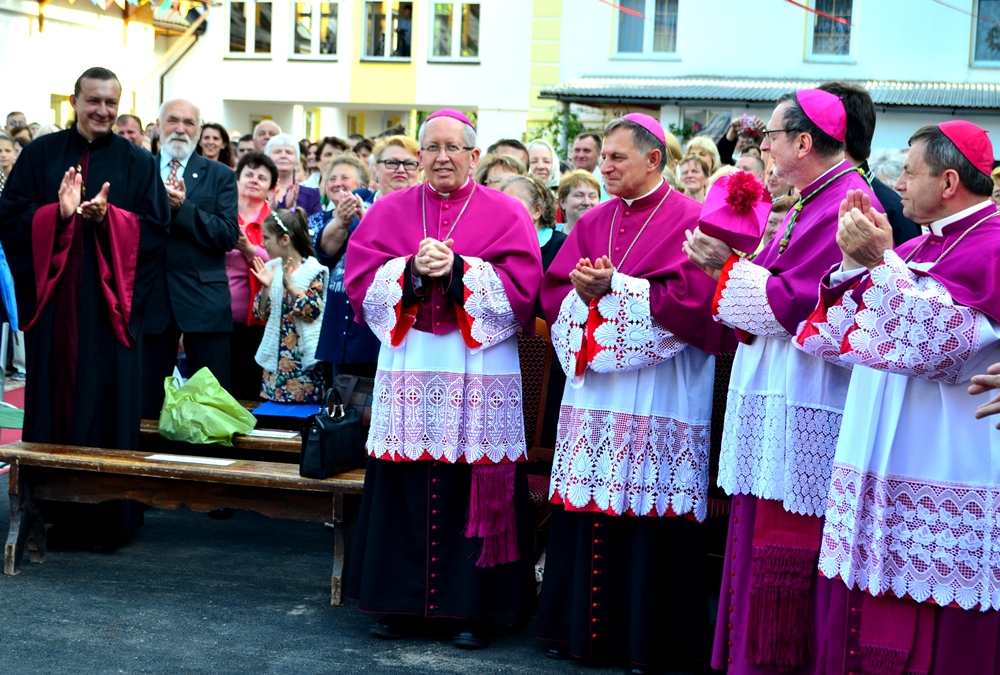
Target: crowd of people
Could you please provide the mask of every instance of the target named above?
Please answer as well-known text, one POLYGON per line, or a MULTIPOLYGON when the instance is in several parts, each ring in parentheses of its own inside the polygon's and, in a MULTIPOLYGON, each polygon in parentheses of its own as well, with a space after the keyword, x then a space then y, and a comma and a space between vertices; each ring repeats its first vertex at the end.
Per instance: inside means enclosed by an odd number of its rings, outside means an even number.
MULTIPOLYGON (((497 614, 537 612, 536 632, 551 659, 620 659, 631 674, 710 665, 732 673, 991 673, 1000 668, 1000 577, 997 573, 1000 435, 985 418, 1000 411, 1000 328, 998 173, 988 135, 972 122, 950 120, 916 129, 907 148, 871 152, 877 112, 866 90, 836 81, 781 96, 768 120, 743 115, 718 142, 697 136, 684 146, 649 115, 631 112, 575 139, 566 162, 546 140, 497 139, 482 156, 475 124, 459 110, 436 110, 412 136, 400 127, 375 137, 297 141, 268 119, 240 138, 203 119, 194 101, 166 100, 151 126, 118 111, 122 85, 109 69, 91 68, 73 86, 74 121, 64 130, 31 129, 22 113, 11 113, 0 139, 0 240, 14 275, 27 381, 23 438, 32 441, 134 450, 141 417, 157 418, 181 344, 190 372, 206 367, 237 398, 260 397, 280 403, 316 403, 340 373, 375 378, 364 490, 345 592, 363 611, 376 614, 372 634, 388 640, 446 625, 457 648, 486 648, 497 614), (547 498, 551 511, 540 593, 537 597, 518 338, 546 323, 555 360, 542 440, 554 448, 547 498), (703 556, 711 480, 730 497, 722 580, 710 578, 703 556), (710 476, 716 359, 733 353, 716 476, 710 476), (720 588, 712 646, 709 597, 720 588)), ((109 548, 123 543, 142 523, 142 511, 128 501, 90 507, 45 505, 52 535, 109 548)))

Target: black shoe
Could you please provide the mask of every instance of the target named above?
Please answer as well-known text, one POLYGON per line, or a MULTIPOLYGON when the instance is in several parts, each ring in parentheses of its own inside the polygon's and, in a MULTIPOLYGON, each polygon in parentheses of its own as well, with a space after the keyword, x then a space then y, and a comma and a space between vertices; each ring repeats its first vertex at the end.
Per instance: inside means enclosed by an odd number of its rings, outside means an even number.
POLYGON ((624 668, 625 675, 653 675, 659 672, 655 669, 648 666, 634 664, 630 664, 624 668))
POLYGON ((207 513, 208 517, 215 520, 228 520, 234 515, 234 509, 227 507, 212 510, 207 513))
POLYGON ((390 615, 386 615, 374 622, 369 629, 371 634, 377 637, 391 640, 400 639, 406 636, 406 632, 402 626, 401 617, 390 615))
POLYGON ((545 651, 545 655, 549 658, 555 660, 567 660, 570 656, 567 646, 562 645, 548 647, 545 651))
POLYGON ((456 647, 463 649, 476 650, 485 648, 489 646, 491 641, 487 634, 480 631, 464 630, 455 634, 452 639, 452 644, 456 647))

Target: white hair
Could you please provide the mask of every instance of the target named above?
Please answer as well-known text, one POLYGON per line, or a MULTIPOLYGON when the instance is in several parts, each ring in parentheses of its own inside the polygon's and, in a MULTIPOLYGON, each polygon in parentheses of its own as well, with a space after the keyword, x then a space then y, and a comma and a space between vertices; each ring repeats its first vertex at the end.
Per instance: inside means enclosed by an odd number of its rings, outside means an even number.
POLYGON ((162 122, 166 110, 171 106, 177 103, 183 103, 191 106, 195 111, 197 123, 200 127, 202 121, 199 108, 191 102, 185 99, 178 98, 165 101, 160 106, 157 119, 162 122))
POLYGON ((273 124, 277 129, 279 134, 282 133, 281 127, 277 123, 272 120, 263 120, 254 126, 251 136, 256 137, 258 129, 264 124, 273 124))
POLYGON ((896 183, 903 170, 904 157, 897 151, 886 149, 877 149, 871 153, 868 161, 871 174, 886 184, 891 187, 896 183))
POLYGON ((286 146, 294 149, 297 163, 301 161, 301 150, 299 145, 290 134, 280 133, 270 138, 265 147, 264 154, 269 156, 274 148, 286 146))
MULTIPOLYGON (((469 124, 463 123, 463 128, 462 139, 464 144, 469 147, 478 147, 477 131, 469 124)), ((427 126, 431 120, 427 119, 421 124, 418 131, 418 143, 422 148, 427 126)))
POLYGON ((547 185, 549 188, 558 188, 561 179, 560 160, 553 146, 543 139, 537 139, 527 144, 527 149, 529 156, 529 165, 528 169, 530 174, 530 153, 533 147, 543 147, 547 149, 550 154, 552 162, 551 170, 547 185))

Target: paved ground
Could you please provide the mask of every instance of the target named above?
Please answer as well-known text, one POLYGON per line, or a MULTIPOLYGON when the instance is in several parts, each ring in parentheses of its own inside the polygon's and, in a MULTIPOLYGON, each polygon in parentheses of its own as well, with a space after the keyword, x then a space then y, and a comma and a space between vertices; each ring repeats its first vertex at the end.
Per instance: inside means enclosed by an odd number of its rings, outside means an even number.
MULTIPOLYGON (((0 576, 0 661, 3 672, 52 673, 488 673, 603 675, 622 672, 618 666, 597 667, 544 659, 530 625, 524 633, 497 637, 491 649, 464 653, 442 640, 427 638, 385 643, 368 636, 369 619, 350 605, 339 608, 329 606, 329 582, 333 536, 318 525, 273 520, 242 511, 229 521, 214 521, 201 514, 184 511, 148 511, 145 525, 133 541, 114 553, 50 552, 44 565, 25 563, 18 577, 0 576)), ((0 476, 0 541, 5 540, 8 528, 7 479, 0 476)))

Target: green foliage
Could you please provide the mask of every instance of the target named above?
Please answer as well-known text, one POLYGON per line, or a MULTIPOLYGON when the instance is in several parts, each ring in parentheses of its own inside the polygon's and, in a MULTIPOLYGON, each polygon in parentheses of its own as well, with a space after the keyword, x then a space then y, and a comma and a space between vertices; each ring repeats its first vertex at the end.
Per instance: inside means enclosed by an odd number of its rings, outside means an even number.
POLYGON ((675 136, 680 141, 682 145, 694 136, 695 130, 692 125, 685 123, 682 127, 672 123, 668 125, 667 130, 675 136))
POLYGON ((540 139, 545 140, 552 144, 560 158, 568 161, 574 139, 581 133, 587 130, 586 126, 581 122, 578 115, 571 111, 566 117, 558 111, 554 111, 552 118, 542 126, 531 132, 525 133, 525 142, 540 139), (560 139, 565 124, 567 147, 560 147, 560 139), (563 121, 568 116, 568 122, 563 121))

